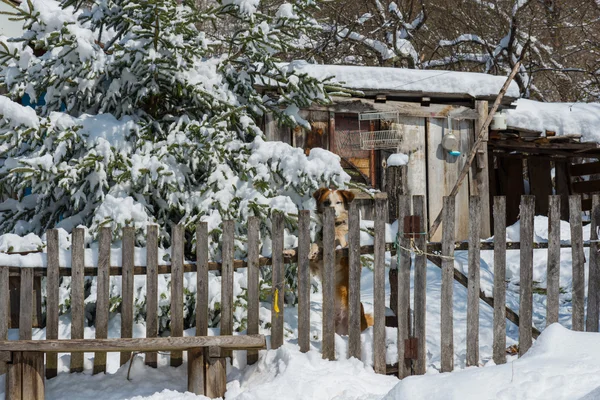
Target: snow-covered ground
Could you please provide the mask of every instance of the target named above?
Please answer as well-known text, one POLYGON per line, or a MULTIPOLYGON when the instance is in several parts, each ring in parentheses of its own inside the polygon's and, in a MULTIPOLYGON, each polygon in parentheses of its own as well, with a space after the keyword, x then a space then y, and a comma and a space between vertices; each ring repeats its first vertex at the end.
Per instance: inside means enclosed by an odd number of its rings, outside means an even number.
MULTIPOLYGON (((439 268, 429 262, 427 269, 427 376, 406 378, 387 398, 401 399, 426 398, 467 398, 483 393, 479 398, 543 398, 564 399, 580 398, 595 389, 592 377, 600 371, 600 335, 568 332, 556 325, 543 334, 525 358, 509 357, 508 365, 491 367, 493 309, 480 302, 480 363, 486 368, 473 368, 449 374, 439 374, 440 358, 440 330, 441 274, 439 268), (583 378, 573 378, 577 374, 583 378)), ((297 345, 297 308, 285 308, 285 330, 287 337, 285 345, 277 350, 262 351, 257 365, 247 367, 244 352, 235 352, 233 364, 228 367, 228 388, 226 399, 381 399, 400 382, 395 377, 376 375, 372 369, 372 327, 362 334, 362 360, 346 360, 347 338, 336 337, 336 362, 322 360, 320 353, 322 296, 319 292, 311 294, 311 352, 301 354, 297 345)), ((168 356, 160 355, 160 367, 156 370, 143 366, 143 355, 137 356, 132 367, 131 381, 127 381, 127 366, 119 368, 119 353, 108 354, 108 375, 90 376, 94 356, 86 353, 85 374, 68 374, 69 355, 60 356, 58 377, 47 382, 47 399, 87 399, 98 397, 105 399, 184 399, 197 397, 186 392, 186 367, 172 368, 168 366, 168 356)), ((465 369, 466 339, 466 289, 457 283, 454 287, 454 321, 455 365, 457 370, 465 369)), ((561 288, 560 321, 565 327, 570 327, 571 257, 570 248, 561 251, 561 288)), ((519 251, 507 251, 507 305, 518 312, 519 251)), ((493 252, 482 250, 481 269, 481 288, 491 294, 493 279, 493 252)), ((361 282, 361 299, 368 313, 372 308, 373 296, 373 273, 364 267, 361 282)), ((534 250, 534 277, 537 287, 545 288, 546 250, 534 250)), ((534 296, 534 322, 539 329, 545 327, 545 296, 537 292, 534 296)), ((387 363, 397 362, 396 328, 387 328, 387 363)), ((547 240, 547 218, 535 217, 535 241, 547 240)), ((67 338, 70 334, 70 317, 64 314, 60 321, 60 338, 67 338)), ((507 346, 518 342, 518 328, 509 322, 507 326, 507 346)), ((120 337, 120 318, 118 314, 110 319, 109 336, 120 337)), ((457 252, 455 264, 458 269, 467 272, 467 252, 457 252)), ((507 229, 508 240, 519 241, 519 224, 507 229)), ((269 303, 263 303, 260 311, 261 319, 270 320, 269 303)), ((569 224, 561 225, 561 240, 569 241, 569 224)), ((138 323, 134 328, 134 337, 145 336, 145 327, 138 323)), ((44 329, 34 331, 34 339, 45 338, 44 329)), ((85 337, 95 337, 94 327, 85 329, 85 337)), ((584 399, 600 398, 600 389, 591 394, 584 399)), ((0 378, 0 400, 4 395, 4 380, 0 378)), ((9 339, 17 339, 18 331, 9 331, 9 339)), ((396 229, 394 225, 388 228, 390 238, 396 229)), ((589 239, 589 229, 585 229, 583 239, 589 239)), ((218 330, 212 330, 210 334, 218 334, 218 330)), ((184 333, 193 335, 193 329, 184 333)))

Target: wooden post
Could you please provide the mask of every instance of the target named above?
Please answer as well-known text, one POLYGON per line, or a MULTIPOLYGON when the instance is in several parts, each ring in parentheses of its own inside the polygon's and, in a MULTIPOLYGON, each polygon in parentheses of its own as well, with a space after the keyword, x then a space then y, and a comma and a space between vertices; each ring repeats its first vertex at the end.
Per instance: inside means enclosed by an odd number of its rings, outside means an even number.
POLYGON ((388 222, 393 223, 398 217, 398 202, 399 196, 408 195, 407 179, 408 169, 406 164, 401 166, 388 166, 386 172, 386 191, 388 198, 388 222))
POLYGON ((494 218, 494 285, 493 294, 494 302, 493 306, 494 312, 493 349, 493 360, 497 365, 506 363, 506 260, 506 197, 494 197, 494 208, 493 212, 494 218))
POLYGON ((285 280, 283 259, 284 239, 284 221, 282 212, 274 212, 272 218, 272 298, 271 321, 271 348, 276 349, 283 345, 284 339, 284 312, 285 280))
POLYGON ((335 360, 335 326, 334 303, 334 292, 335 280, 334 271, 335 253, 334 210, 330 207, 326 207, 324 214, 323 229, 323 270, 322 275, 323 297, 322 355, 323 359, 335 360))
MULTIPOLYGON (((425 374, 426 370, 426 311, 427 259, 425 255, 415 255, 414 289, 415 291, 414 297, 415 311, 415 335, 418 340, 418 344, 417 359, 415 367, 415 373, 420 375, 425 374)), ((420 228, 424 232, 427 225, 424 206, 425 202, 424 195, 413 196, 413 214, 419 217, 421 222, 420 228)), ((418 249, 425 250, 426 242, 426 234, 419 234, 415 240, 415 244, 418 249)))
MULTIPOLYGON (((147 285, 146 304, 146 337, 157 337, 158 333, 158 300, 159 296, 158 291, 158 234, 159 230, 157 225, 148 225, 147 230, 146 252, 147 256, 147 262, 146 281, 147 285)), ((158 364, 157 356, 157 352, 146 353, 145 364, 153 368, 157 368, 158 364)))
POLYGON ((559 285, 560 275, 560 231, 561 209, 561 196, 549 196, 548 245, 547 282, 547 307, 546 326, 558 322, 559 312, 559 293, 560 289, 559 285))
MULTIPOLYGON (((71 339, 84 339, 84 322, 85 318, 84 301, 84 262, 85 242, 84 238, 85 232, 83 228, 74 228, 72 235, 72 244, 71 249, 72 253, 71 272, 71 312, 72 316, 71 339)), ((84 356, 83 352, 71 353, 71 362, 70 369, 71 373, 76 372, 83 372, 83 366, 84 356)))
POLYGON ((532 344, 532 304, 533 294, 532 290, 533 280, 533 240, 534 228, 533 230, 535 200, 534 196, 522 196, 520 211, 520 239, 521 243, 520 256, 520 297, 519 320, 519 357, 527 352, 532 344))
POLYGON ((374 369, 376 373, 386 374, 386 343, 385 320, 385 228, 387 213, 387 196, 383 193, 375 196, 374 248, 374 323, 373 340, 374 362, 374 369))
POLYGON ((412 374, 412 360, 405 357, 405 345, 410 336, 411 326, 410 301, 410 285, 411 255, 408 250, 410 247, 410 239, 404 237, 403 233, 404 221, 404 217, 411 215, 411 198, 407 195, 403 195, 398 197, 398 217, 399 223, 397 240, 400 245, 397 281, 398 293, 396 309, 397 307, 398 338, 397 342, 398 350, 398 378, 401 379, 412 374))
POLYGON ((453 321, 453 300, 454 268, 455 216, 455 198, 446 196, 443 198, 442 235, 442 275, 441 298, 441 372, 449 372, 453 371, 454 364, 453 321))
MULTIPOLYGON (((170 327, 172 337, 183 337, 183 301, 184 297, 183 288, 183 274, 184 252, 185 238, 184 240, 185 227, 180 224, 173 227, 172 234, 171 274, 170 327)), ((170 366, 177 367, 183 363, 183 353, 180 351, 172 351, 170 357, 170 366)))
POLYGON ((204 372, 205 374, 204 363, 204 348, 195 348, 197 349, 188 350, 188 380, 187 391, 188 391, 197 395, 204 395, 205 391, 205 379, 204 372))
MULTIPOLYGON (((234 271, 233 264, 235 248, 234 238, 235 230, 235 221, 230 220, 223 222, 223 238, 222 257, 221 280, 221 308, 220 335, 233 335, 233 281, 234 271)), ((231 357, 231 351, 221 351, 221 357, 231 357)))
MULTIPOLYGON (((134 297, 133 293, 134 289, 134 261, 135 229, 132 227, 125 227, 122 231, 122 292, 121 315, 121 338, 131 338, 133 331, 133 309, 134 297)), ((123 365, 129 361, 131 356, 131 352, 125 351, 120 353, 120 365, 123 365)), ((173 307, 170 312, 173 313, 173 307)))
MULTIPOLYGON (((0 341, 7 340, 8 338, 9 312, 9 267, 5 266, 0 266, 0 341)), ((0 360, 0 375, 5 374, 7 370, 6 362, 0 360)))
POLYGON ((19 331, 19 340, 30 340, 32 336, 33 299, 33 269, 29 268, 22 268, 20 271, 21 278, 20 287, 20 306, 19 331))
POLYGON ((584 331, 584 307, 585 285, 585 272, 584 268, 585 258, 583 250, 581 195, 573 195, 569 197, 571 237, 572 256, 572 330, 579 331, 584 331))
MULTIPOLYGON (((112 237, 111 227, 102 227, 99 233, 99 247, 97 273, 97 290, 96 313, 96 338, 107 338, 108 332, 110 284, 111 247, 112 237)), ((106 352, 95 352, 93 374, 106 373, 106 352)), ((153 314, 148 310, 147 317, 147 324, 151 325, 149 320, 153 314)), ((148 292, 148 299, 152 293, 149 287, 148 292)))
POLYGON ((488 101, 484 100, 475 100, 475 109, 478 115, 475 125, 475 131, 478 132, 483 129, 484 133, 482 141, 476 157, 476 161, 474 171, 474 179, 476 183, 476 191, 475 195, 479 196, 481 200, 482 215, 480 237, 488 238, 491 234, 491 229, 490 225, 491 221, 490 210, 490 185, 489 178, 488 145, 488 128, 484 126, 486 120, 488 115, 488 101))
POLYGON ((598 233, 597 231, 600 226, 600 196, 594 193, 592 200, 590 249, 589 274, 587 309, 586 332, 598 332, 599 328, 599 315, 600 277, 600 262, 598 253, 600 248, 598 244, 598 233))
POLYGON ((224 358, 218 357, 219 353, 219 348, 208 347, 210 348, 204 348, 204 359, 205 381, 205 386, 204 395, 210 398, 224 398, 226 390, 226 359, 224 358), (213 357, 212 354, 217 355, 217 357, 213 357))
POLYGON ((469 240, 469 244, 468 259, 469 263, 468 270, 468 281, 467 320, 467 335, 466 366, 477 366, 479 362, 479 303, 480 281, 480 241, 481 219, 481 199, 477 196, 470 197, 469 240))
POLYGON ((8 364, 8 370, 6 376, 6 385, 5 389, 6 393, 6 400, 29 400, 22 397, 22 388, 23 356, 23 352, 12 352, 12 362, 8 364))
MULTIPOLYGON (((47 267, 46 290, 47 295, 46 304, 46 339, 58 339, 59 315, 59 286, 60 282, 59 271, 59 239, 58 230, 53 229, 47 231, 47 267)), ((57 376, 58 359, 56 353, 46 353, 46 378, 50 379, 57 376)))
POLYGON ((310 351, 310 293, 311 289, 309 256, 310 248, 310 210, 301 210, 299 214, 298 225, 298 284, 298 341, 301 353, 310 351))
POLYGON ((360 216, 357 201, 350 202, 349 217, 348 243, 349 255, 349 292, 348 296, 349 300, 349 321, 348 332, 349 336, 348 345, 348 357, 354 357, 361 360, 361 313, 360 290, 361 267, 360 256, 360 216))
POLYGON ((22 355, 22 398, 29 400, 44 400, 44 390, 45 386, 44 369, 44 353, 40 352, 23 352, 22 355))
POLYGON ((196 249, 197 271, 197 283, 196 314, 196 336, 208 336, 208 256, 208 226, 207 222, 199 222, 197 226, 196 235, 196 249))
MULTIPOLYGON (((248 334, 259 334, 259 309, 260 305, 259 290, 259 284, 260 230, 260 221, 258 217, 253 216, 248 219, 247 270, 248 268, 248 310, 247 318, 248 322, 247 331, 248 334)), ((254 364, 258 359, 258 352, 255 350, 248 350, 247 355, 247 364, 254 364)), ((299 320, 300 318, 300 310, 299 312, 299 320)))

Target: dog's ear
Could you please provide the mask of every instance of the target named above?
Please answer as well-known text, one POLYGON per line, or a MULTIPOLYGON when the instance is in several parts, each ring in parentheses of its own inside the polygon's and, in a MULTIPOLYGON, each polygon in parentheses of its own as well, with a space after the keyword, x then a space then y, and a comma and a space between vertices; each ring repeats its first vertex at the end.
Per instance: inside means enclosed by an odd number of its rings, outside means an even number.
POLYGON ((313 197, 317 202, 318 203, 323 194, 329 191, 329 189, 327 188, 321 188, 319 189, 313 193, 313 197))
POLYGON ((346 206, 348 206, 349 203, 352 202, 355 197, 355 194, 349 191, 345 190, 339 190, 338 193, 340 193, 340 194, 344 200, 346 206))

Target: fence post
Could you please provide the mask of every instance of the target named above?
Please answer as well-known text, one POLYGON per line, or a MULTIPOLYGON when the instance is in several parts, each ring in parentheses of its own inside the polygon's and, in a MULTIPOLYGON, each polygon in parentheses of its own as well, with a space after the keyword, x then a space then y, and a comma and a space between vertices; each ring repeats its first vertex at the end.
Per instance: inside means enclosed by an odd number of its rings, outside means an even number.
POLYGON ((284 327, 283 328, 284 318, 284 314, 285 280, 283 258, 284 240, 284 215, 280 212, 274 212, 272 218, 272 298, 271 321, 271 348, 276 349, 283 345, 284 327))
MULTIPOLYGON (((111 227, 102 227, 99 233, 99 247, 97 273, 97 290, 96 313, 96 319, 95 323, 96 329, 96 338, 104 339, 108 337, 108 332, 110 284, 111 245, 112 237, 111 227)), ((106 352, 96 352, 94 358, 93 374, 106 373, 106 352)), ((147 312, 147 326, 151 325, 150 320, 153 313, 149 310, 147 312)), ((151 287, 148 287, 148 298, 150 298, 152 292, 151 287)), ((148 310, 152 301, 148 300, 148 310)), ((147 357, 151 355, 147 354, 147 357)))
POLYGON ((196 280, 197 286, 196 309, 196 336, 208 336, 208 256, 208 222, 199 222, 196 231, 196 251, 197 273, 196 280))
POLYGON ((560 236, 561 196, 556 195, 549 197, 548 246, 547 281, 547 307, 546 326, 558 322, 559 310, 559 299, 560 261, 560 236))
POLYGON ((383 193, 375 196, 374 246, 374 329, 373 336, 374 358, 374 369, 376 373, 385 374, 386 370, 386 356, 385 313, 385 234, 387 211, 387 196, 383 193))
POLYGON ((520 239, 521 243, 520 254, 520 297, 519 320, 519 357, 527 352, 531 346, 532 342, 532 301, 533 295, 532 291, 533 277, 533 248, 534 218, 535 196, 522 196, 520 210, 520 239))
POLYGON ((408 250, 410 246, 410 239, 404 237, 403 230, 405 217, 411 215, 411 198, 407 195, 399 196, 398 203, 398 235, 397 239, 400 246, 397 250, 400 255, 397 267, 398 271, 397 280, 398 293, 397 302, 397 310, 398 338, 397 344, 398 348, 398 378, 401 379, 411 374, 412 364, 412 359, 406 357, 405 350, 405 346, 410 336, 411 326, 410 303, 410 286, 411 254, 408 250))
MULTIPOLYGON (((222 257, 221 280, 221 308, 220 335, 233 335, 233 281, 234 271, 233 264, 235 248, 234 240, 235 222, 231 220, 223 222, 223 236, 222 257)), ((221 357, 227 357, 231 356, 231 351, 221 351, 221 357)))
MULTIPOLYGON (((47 295, 46 304, 46 339, 58 339, 59 313, 59 286, 60 282, 59 271, 59 239, 58 230, 52 229, 47 231, 47 267, 46 290, 47 295)), ((49 379, 56 377, 57 373, 58 362, 57 353, 46 353, 46 378, 49 379)), ((0 314, 0 320, 2 319, 0 314)))
POLYGON ((408 173, 406 164, 401 166, 388 166, 386 169, 386 191, 388 198, 388 221, 391 223, 398 218, 399 196, 408 195, 407 178, 408 173))
MULTIPOLYGON (((248 281, 248 302, 247 319, 248 321, 247 334, 259 334, 259 308, 260 304, 259 293, 259 271, 260 229, 260 221, 258 217, 253 216, 248 219, 248 240, 247 259, 248 281)), ((258 359, 258 352, 255 350, 249 350, 247 353, 247 364, 254 364, 258 359)))
MULTIPOLYGON (((71 308, 72 316, 71 339, 84 339, 84 255, 85 249, 84 228, 74 228, 72 235, 72 244, 71 249, 72 253, 71 278, 71 308)), ((71 353, 71 359, 70 372, 83 372, 83 352, 71 353)))
POLYGON ((493 342, 493 359, 496 364, 504 364, 506 361, 506 280, 506 198, 503 196, 494 197, 493 211, 494 219, 494 287, 493 291, 494 301, 494 319, 493 342))
POLYGON ((453 296, 454 274, 454 259, 455 225, 455 197, 445 196, 443 199, 442 222, 442 269, 441 304, 441 372, 452 372, 454 364, 453 323, 453 296))
MULTIPOLYGON (((417 359, 415 369, 416 374, 425 374, 426 370, 426 309, 427 259, 425 255, 415 255, 415 267, 414 282, 415 298, 414 302, 415 306, 415 335, 418 340, 417 359)), ((418 234, 415 240, 415 244, 418 249, 424 251, 426 250, 426 236, 425 231, 428 225, 425 215, 424 202, 424 195, 417 195, 413 197, 413 214, 419 217, 421 222, 420 226, 422 233, 418 234)))
POLYGON ((477 366, 479 362, 479 305, 480 283, 480 243, 481 221, 481 199, 478 195, 470 197, 469 240, 468 262, 469 260, 468 272, 467 333, 466 366, 477 366))
POLYGON ((584 316, 585 276, 584 266, 585 258, 583 250, 581 195, 571 195, 569 200, 571 236, 572 256, 572 330, 579 331, 584 331, 584 316))
POLYGON ((299 214, 298 227, 298 259, 297 263, 298 277, 298 340, 301 352, 308 352, 310 349, 310 294, 311 288, 309 259, 310 245, 310 210, 301 210, 299 214))
MULTIPOLYGON (((8 338, 9 307, 9 267, 5 266, 0 266, 0 340, 7 340, 8 338)), ((7 370, 6 362, 0 360, 0 375, 5 374, 7 370)), ((8 387, 5 388, 8 390, 8 387)))
POLYGON ((598 233, 597 231, 600 226, 600 195, 594 194, 592 198, 591 229, 589 257, 590 257, 589 266, 589 271, 587 307, 586 331, 591 332, 598 332, 599 328, 599 315, 600 275, 600 262, 599 257, 598 233))
POLYGON ((349 322, 348 332, 349 336, 348 353, 348 357, 361 358, 361 313, 360 290, 361 267, 360 254, 360 218, 357 201, 350 202, 349 217, 348 246, 349 252, 349 322))
POLYGON ((327 206, 324 213, 323 228, 323 270, 322 275, 323 297, 323 318, 322 341, 322 358, 330 360, 335 360, 335 326, 334 303, 334 287, 335 283, 334 278, 335 246, 335 242, 334 221, 335 217, 333 208, 327 206))
MULTIPOLYGON (((146 285, 147 289, 146 302, 146 337, 150 338, 157 337, 158 333, 158 270, 158 225, 149 225, 147 229, 146 254, 146 285)), ((157 352, 147 352, 145 359, 145 364, 156 369, 157 366, 157 352)))

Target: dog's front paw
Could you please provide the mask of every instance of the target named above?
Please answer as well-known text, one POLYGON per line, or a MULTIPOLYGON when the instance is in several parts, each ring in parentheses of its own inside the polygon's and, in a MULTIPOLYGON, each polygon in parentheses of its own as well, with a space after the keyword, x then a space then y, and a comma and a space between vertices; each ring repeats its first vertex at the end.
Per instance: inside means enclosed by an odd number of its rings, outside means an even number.
POLYGON ((295 256, 296 255, 296 251, 293 249, 287 249, 283 251, 283 253, 284 257, 289 258, 291 258, 295 256))
POLYGON ((311 260, 315 260, 318 258, 319 252, 319 247, 316 243, 312 243, 311 246, 309 254, 309 259, 311 260))

